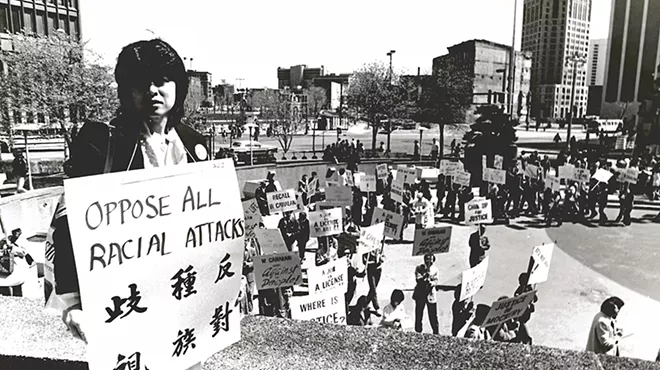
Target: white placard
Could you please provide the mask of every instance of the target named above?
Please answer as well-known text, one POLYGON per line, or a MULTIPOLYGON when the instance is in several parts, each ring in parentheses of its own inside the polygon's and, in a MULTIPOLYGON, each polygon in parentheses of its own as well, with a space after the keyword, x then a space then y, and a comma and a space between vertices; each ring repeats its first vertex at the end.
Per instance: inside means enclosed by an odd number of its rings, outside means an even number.
POLYGON ((620 172, 619 176, 617 177, 617 181, 621 183, 626 183, 637 184, 638 179, 639 175, 639 171, 635 168, 628 168, 626 169, 622 169, 620 172))
POLYGON ((453 178, 453 182, 456 184, 463 186, 470 186, 471 180, 471 174, 468 172, 461 171, 463 172, 458 172, 453 178))
POLYGON ((452 226, 446 226, 444 227, 439 227, 423 229, 415 229, 415 236, 413 246, 412 255, 415 256, 430 254, 440 254, 449 252, 451 242, 452 226))
POLYGON ((495 326, 506 322, 520 316, 525 312, 529 305, 533 300, 536 294, 536 291, 532 291, 527 293, 514 297, 493 302, 490 310, 486 318, 481 326, 486 327, 495 326))
POLYGON ((481 160, 482 170, 486 168, 487 168, 487 157, 486 155, 482 155, 481 160))
POLYGON ((376 190, 376 180, 377 180, 375 175, 363 175, 361 178, 360 184, 359 184, 361 192, 375 192, 376 190))
POLYGON ((589 170, 588 169, 580 168, 575 168, 573 172, 573 180, 577 182, 588 183, 590 182, 591 175, 589 170))
POLYGON ((528 284, 535 284, 547 281, 554 247, 554 244, 544 244, 546 245, 537 246, 533 248, 532 252, 533 264, 531 272, 529 278, 528 284))
POLYGON ((262 255, 269 255, 274 254, 285 253, 289 252, 288 248, 287 248, 281 233, 280 229, 265 229, 257 228, 253 230, 260 248, 262 255))
POLYGON ((337 290, 342 293, 346 292, 348 287, 347 280, 347 272, 348 266, 346 256, 338 259, 321 266, 310 266, 307 271, 308 275, 309 289, 309 294, 313 295, 332 290, 337 290))
POLYGON ((539 177, 539 167, 535 165, 529 164, 527 164, 525 170, 525 176, 529 177, 531 179, 538 179, 539 177))
POLYGON ((462 272, 460 300, 462 301, 475 295, 484 285, 487 273, 489 260, 487 255, 478 265, 462 272))
POLYGON ((139 357, 144 366, 154 369, 187 369, 240 339, 240 314, 235 305, 240 289, 244 244, 243 210, 234 166, 229 159, 68 179, 64 181, 66 206, 85 320, 86 350, 90 370, 114 369, 120 356, 139 357))
POLYGON ((287 252, 285 253, 274 254, 263 256, 258 256, 254 258, 254 269, 257 288, 260 290, 267 289, 271 289, 298 285, 302 283, 301 266, 300 258, 298 252, 287 252))
POLYGON ((255 238, 254 229, 258 228, 259 224, 263 222, 263 219, 259 208, 256 199, 252 199, 242 202, 244 214, 246 237, 255 238))
POLYGON ((403 225, 403 216, 393 212, 379 208, 375 208, 372 216, 372 220, 371 225, 376 225, 382 222, 384 223, 384 236, 397 240, 400 238, 402 225, 403 225))
POLYGON ((351 187, 345 186, 338 186, 334 187, 329 187, 325 189, 326 201, 335 204, 339 204, 342 206, 351 206, 353 202, 353 195, 351 187))
POLYGON ((376 168, 377 176, 378 179, 382 179, 383 180, 388 178, 389 174, 388 168, 387 164, 378 164, 376 168))
POLYGON ((385 222, 383 221, 368 227, 363 227, 360 231, 360 235, 358 240, 357 253, 361 255, 381 248, 383 239, 384 239, 385 222))
POLYGON ((560 179, 555 177, 556 176, 548 175, 545 180, 545 187, 546 189, 550 189, 554 192, 555 191, 560 191, 561 188, 560 179))
POLYGON ((296 211, 298 208, 298 204, 296 198, 296 191, 293 189, 287 189, 287 190, 275 192, 266 193, 269 210, 270 214, 292 211, 296 211))
POLYGON ((342 208, 331 208, 333 209, 316 211, 309 213, 310 233, 310 237, 319 237, 337 235, 341 233, 343 228, 342 208))
POLYGON ((396 181, 401 182, 401 183, 414 184, 416 179, 417 179, 417 172, 416 168, 399 166, 398 168, 396 181))
POLYGON ((503 157, 499 155, 495 155, 494 158, 494 168, 498 170, 502 170, 503 166, 503 157))
POLYGON ((570 164, 565 164, 567 165, 560 166, 559 169, 558 178, 561 179, 565 179, 572 180, 574 176, 573 174, 575 169, 575 166, 570 164))
POLYGON ((403 196, 404 190, 403 183, 398 181, 399 180, 394 180, 391 185, 391 189, 390 193, 391 199, 399 203, 403 203, 403 196))
POLYGON ((593 178, 600 182, 608 183, 613 175, 610 171, 603 169, 598 169, 592 177, 593 178))
POLYGON ((502 170, 487 168, 483 173, 483 180, 488 182, 497 184, 504 185, 506 181, 506 171, 502 170))
POLYGON ((346 316, 345 293, 338 290, 332 290, 317 294, 291 298, 290 304, 292 319, 308 321, 316 321, 322 323, 328 323, 346 325, 346 316))
POLYGON ((466 204, 465 205, 465 220, 466 224, 474 225, 475 224, 485 224, 493 222, 492 213, 492 203, 490 199, 484 200, 474 200, 466 204))

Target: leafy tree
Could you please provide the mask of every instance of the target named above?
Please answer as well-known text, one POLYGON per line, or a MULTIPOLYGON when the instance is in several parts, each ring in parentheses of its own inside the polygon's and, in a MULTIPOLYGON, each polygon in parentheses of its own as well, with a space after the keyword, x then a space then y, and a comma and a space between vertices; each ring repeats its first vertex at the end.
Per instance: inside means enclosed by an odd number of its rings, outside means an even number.
POLYGON ((347 103, 350 108, 353 108, 366 115, 372 127, 372 150, 376 150, 377 133, 380 126, 380 122, 377 117, 384 115, 390 118, 401 116, 405 111, 403 104, 405 93, 400 87, 392 84, 392 81, 396 80, 396 76, 391 76, 388 67, 381 63, 373 63, 364 66, 359 70, 354 72, 350 78, 349 87, 347 93, 347 103))
POLYGON ((326 107, 327 101, 327 97, 325 89, 315 86, 313 86, 303 92, 307 97, 308 115, 315 119, 318 115, 320 110, 326 107))
POLYGON ((114 81, 109 67, 102 64, 99 57, 86 48, 85 44, 75 43, 62 33, 58 33, 54 36, 43 37, 20 35, 11 35, 14 51, 4 52, 2 58, 7 67, 5 73, 0 75, 0 99, 4 104, 2 124, 12 140, 13 128, 8 112, 12 110, 27 110, 49 117, 50 121, 60 124, 69 145, 71 140, 65 125, 66 121, 81 122, 88 120, 108 121, 115 114, 119 104, 114 81))
POLYGON ((283 92, 275 90, 265 90, 256 92, 252 98, 252 105, 255 107, 260 107, 260 119, 269 123, 272 129, 272 133, 276 138, 285 154, 290 150, 294 135, 304 129, 305 124, 301 114, 299 104, 293 102, 295 95, 288 92, 283 92))
POLYGON ((470 131, 465 134, 463 139, 466 146, 472 148, 475 153, 491 155, 496 154, 503 155, 506 159, 509 147, 517 141, 515 126, 517 121, 510 119, 509 115, 503 112, 503 110, 495 105, 486 105, 480 107, 475 111, 479 116, 474 124, 470 126, 470 131))

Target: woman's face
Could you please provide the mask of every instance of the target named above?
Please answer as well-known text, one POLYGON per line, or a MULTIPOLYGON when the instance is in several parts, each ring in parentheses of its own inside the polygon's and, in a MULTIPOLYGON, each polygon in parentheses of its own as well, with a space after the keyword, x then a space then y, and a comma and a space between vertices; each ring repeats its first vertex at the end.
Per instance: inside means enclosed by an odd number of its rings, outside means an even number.
POLYGON ((150 81, 132 88, 132 99, 135 109, 145 117, 154 118, 158 118, 166 116, 174 106, 176 99, 176 83, 165 78, 154 81, 150 81))

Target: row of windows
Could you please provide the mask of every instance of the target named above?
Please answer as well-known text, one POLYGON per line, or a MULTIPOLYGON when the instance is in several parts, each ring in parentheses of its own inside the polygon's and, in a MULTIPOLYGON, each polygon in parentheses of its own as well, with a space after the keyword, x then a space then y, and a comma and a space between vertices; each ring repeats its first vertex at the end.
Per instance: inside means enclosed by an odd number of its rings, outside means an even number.
POLYGON ((11 6, 11 11, 7 4, 0 4, 0 32, 9 33, 17 33, 23 31, 27 33, 35 33, 41 35, 51 34, 53 30, 60 29, 64 30, 68 35, 76 37, 80 34, 79 24, 77 18, 63 13, 45 12, 42 10, 36 10, 32 8, 22 8, 15 6, 11 6))

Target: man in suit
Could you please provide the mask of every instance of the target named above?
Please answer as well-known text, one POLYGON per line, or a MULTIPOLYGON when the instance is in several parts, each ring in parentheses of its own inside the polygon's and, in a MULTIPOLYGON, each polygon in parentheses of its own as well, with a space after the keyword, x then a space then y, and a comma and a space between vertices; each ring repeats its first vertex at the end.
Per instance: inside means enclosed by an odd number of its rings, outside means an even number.
POLYGON ((619 347, 619 342, 622 338, 623 333, 622 329, 618 327, 616 320, 618 314, 624 303, 619 297, 610 297, 602 303, 600 312, 594 316, 589 334, 586 350, 599 354, 606 354, 616 356, 620 356, 619 347))

